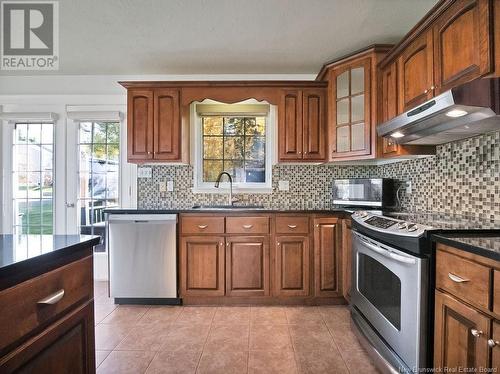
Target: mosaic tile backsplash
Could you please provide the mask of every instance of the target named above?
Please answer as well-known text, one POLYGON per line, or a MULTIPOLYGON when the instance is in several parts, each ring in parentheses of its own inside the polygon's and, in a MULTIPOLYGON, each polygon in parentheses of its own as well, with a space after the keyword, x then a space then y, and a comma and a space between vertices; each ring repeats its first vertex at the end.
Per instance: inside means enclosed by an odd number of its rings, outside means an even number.
MULTIPOLYGON (((353 166, 325 165, 273 165, 273 192, 266 194, 238 194, 234 195, 243 203, 262 205, 268 208, 295 209, 328 209, 333 207, 331 203, 331 181, 335 178, 378 177, 395 178, 400 186, 407 182, 411 182, 411 193, 406 195, 404 187, 400 190, 401 209, 406 210, 433 211, 468 215, 478 217, 500 220, 500 132, 497 132, 439 146, 435 156, 403 161, 384 165, 353 166), (290 187, 289 191, 278 191, 278 180, 288 180, 290 187)), ((198 205, 219 205, 227 203, 227 194, 193 193, 193 167, 188 165, 147 165, 152 169, 152 178, 138 178, 138 207, 144 209, 183 209, 198 205), (174 180, 174 192, 168 192, 161 195, 158 187, 159 181, 174 180)))

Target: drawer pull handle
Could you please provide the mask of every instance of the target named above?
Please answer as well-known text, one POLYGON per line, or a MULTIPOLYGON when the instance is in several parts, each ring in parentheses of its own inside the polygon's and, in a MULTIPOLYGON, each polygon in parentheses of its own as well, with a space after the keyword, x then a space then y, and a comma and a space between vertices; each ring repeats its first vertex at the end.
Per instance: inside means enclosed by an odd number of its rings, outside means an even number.
POLYGON ((483 334, 483 331, 482 331, 475 329, 471 329, 471 333, 474 337, 478 338, 479 337, 483 334))
POLYGON ((60 301, 63 297, 65 293, 64 289, 61 289, 53 294, 48 296, 45 298, 38 301, 37 304, 42 305, 53 305, 60 301))
POLYGON ((448 277, 453 281, 457 283, 460 283, 469 282, 469 279, 466 279, 456 275, 452 273, 448 273, 448 277))
POLYGON ((201 229, 205 229, 209 226, 207 225, 198 225, 198 228, 201 229))
POLYGON ((496 341, 492 339, 488 339, 488 345, 490 348, 494 348, 495 346, 499 346, 500 344, 500 342, 498 341, 496 341))
POLYGON ((287 225, 290 229, 294 229, 297 228, 297 225, 293 225, 289 224, 287 225))
POLYGON ((254 226, 251 224, 248 224, 241 226, 245 229, 250 229, 254 226))

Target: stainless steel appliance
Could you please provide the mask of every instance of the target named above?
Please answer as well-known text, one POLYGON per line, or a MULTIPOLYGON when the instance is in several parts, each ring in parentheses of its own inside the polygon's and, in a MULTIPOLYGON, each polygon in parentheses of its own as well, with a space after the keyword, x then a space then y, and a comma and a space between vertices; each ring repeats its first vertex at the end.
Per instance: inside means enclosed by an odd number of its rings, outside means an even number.
POLYGON ((180 301, 177 294, 177 262, 176 258, 177 246, 177 215, 173 214, 110 214, 107 219, 108 242, 109 258, 110 292, 116 303, 159 304, 179 304, 180 301))
POLYGON ((472 81, 446 91, 419 106, 377 126, 378 135, 393 138, 395 142, 402 144, 415 144, 428 145, 441 144, 478 135, 489 132, 500 130, 500 78, 484 78, 472 81))
POLYGON ((354 179, 337 179, 333 180, 332 189, 332 198, 334 204, 345 206, 351 206, 381 208, 388 208, 393 206, 394 202, 394 182, 392 179, 374 178, 356 178, 354 179))

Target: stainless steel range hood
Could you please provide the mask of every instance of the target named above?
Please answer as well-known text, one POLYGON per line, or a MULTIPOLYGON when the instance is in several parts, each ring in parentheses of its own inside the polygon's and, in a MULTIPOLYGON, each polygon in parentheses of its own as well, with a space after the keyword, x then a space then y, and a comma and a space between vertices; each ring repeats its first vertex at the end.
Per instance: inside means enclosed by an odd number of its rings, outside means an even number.
POLYGON ((441 94, 419 106, 392 119, 378 126, 377 131, 380 136, 391 137, 399 144, 435 145, 466 138, 489 132, 500 130, 500 78, 484 78, 475 80, 452 89, 441 94))

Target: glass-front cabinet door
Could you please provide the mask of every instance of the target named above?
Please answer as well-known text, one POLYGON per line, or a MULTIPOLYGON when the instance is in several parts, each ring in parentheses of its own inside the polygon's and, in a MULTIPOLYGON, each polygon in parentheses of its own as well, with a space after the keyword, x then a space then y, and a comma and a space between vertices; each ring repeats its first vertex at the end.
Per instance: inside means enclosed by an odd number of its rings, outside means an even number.
POLYGON ((332 70, 330 80, 330 93, 332 113, 330 118, 331 154, 331 158, 342 158, 370 154, 370 134, 371 130, 370 111, 370 66, 371 58, 366 58, 340 66, 332 70))

